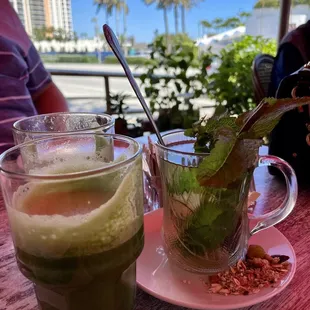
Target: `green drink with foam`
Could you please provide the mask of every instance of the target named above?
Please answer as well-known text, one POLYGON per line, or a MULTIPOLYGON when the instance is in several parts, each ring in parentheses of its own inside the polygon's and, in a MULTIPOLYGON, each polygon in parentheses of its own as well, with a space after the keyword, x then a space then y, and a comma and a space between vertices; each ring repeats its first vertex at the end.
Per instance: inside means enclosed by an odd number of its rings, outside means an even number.
MULTIPOLYGON (((108 148, 114 147, 113 157, 89 156, 89 150, 84 154, 77 154, 74 158, 67 155, 56 161, 46 161, 43 167, 29 169, 29 161, 27 162, 28 174, 37 176, 19 185, 7 203, 7 207, 16 253, 17 263, 22 273, 35 284, 35 290, 40 309, 47 310, 130 310, 134 308, 136 281, 136 260, 143 248, 143 204, 141 159, 140 148, 129 139, 121 137, 122 141, 115 141, 108 148)), ((41 158, 37 146, 36 159, 41 158)))

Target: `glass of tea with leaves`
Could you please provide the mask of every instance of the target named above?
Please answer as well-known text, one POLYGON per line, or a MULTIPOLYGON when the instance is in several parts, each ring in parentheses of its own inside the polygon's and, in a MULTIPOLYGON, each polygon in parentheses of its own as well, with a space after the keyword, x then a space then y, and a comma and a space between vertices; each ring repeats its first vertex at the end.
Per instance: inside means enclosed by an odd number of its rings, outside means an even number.
POLYGON ((36 296, 41 310, 130 310, 134 309, 136 281, 136 260, 142 251, 144 243, 143 220, 143 196, 141 146, 133 139, 118 135, 83 133, 42 138, 18 145, 4 152, 0 157, 0 171, 1 183, 15 248, 18 267, 23 274, 34 283, 36 296))
POLYGON ((162 136, 166 146, 156 143, 156 151, 161 175, 162 199, 164 211, 163 226, 163 238, 166 254, 171 262, 191 272, 212 274, 226 269, 244 256, 247 249, 247 243, 250 236, 283 220, 290 214, 296 203, 298 189, 295 173, 288 163, 279 158, 272 156, 258 156, 258 150, 262 143, 262 138, 272 130, 284 112, 309 102, 309 99, 287 100, 267 99, 255 109, 236 118, 225 114, 215 115, 208 120, 203 119, 194 124, 190 130, 176 132, 162 136), (254 228, 250 231, 248 223, 248 197, 250 185, 255 167, 272 166, 278 168, 284 175, 287 188, 287 193, 281 206, 262 217, 254 228))

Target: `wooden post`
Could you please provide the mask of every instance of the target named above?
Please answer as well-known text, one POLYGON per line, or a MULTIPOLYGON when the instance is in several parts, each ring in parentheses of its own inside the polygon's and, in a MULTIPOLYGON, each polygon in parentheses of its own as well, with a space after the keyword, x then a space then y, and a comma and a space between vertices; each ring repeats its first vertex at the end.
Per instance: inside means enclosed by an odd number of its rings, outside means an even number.
POLYGON ((278 41, 279 45, 282 39, 288 31, 289 25, 290 10, 291 8, 292 0, 281 0, 280 13, 279 28, 278 41))

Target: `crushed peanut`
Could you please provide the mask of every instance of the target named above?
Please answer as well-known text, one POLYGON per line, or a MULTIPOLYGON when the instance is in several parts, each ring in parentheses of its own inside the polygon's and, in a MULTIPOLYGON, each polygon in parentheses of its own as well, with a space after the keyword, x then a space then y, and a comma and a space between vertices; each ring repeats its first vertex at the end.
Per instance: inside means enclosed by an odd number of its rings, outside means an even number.
POLYGON ((269 287, 274 287, 288 272, 290 268, 290 263, 287 261, 289 257, 282 255, 276 256, 272 256, 265 254, 263 258, 251 256, 249 259, 248 255, 244 261, 239 260, 236 265, 228 270, 209 277, 209 282, 205 283, 208 287, 208 291, 211 293, 226 295, 246 295, 255 294, 261 291, 261 289, 269 287))

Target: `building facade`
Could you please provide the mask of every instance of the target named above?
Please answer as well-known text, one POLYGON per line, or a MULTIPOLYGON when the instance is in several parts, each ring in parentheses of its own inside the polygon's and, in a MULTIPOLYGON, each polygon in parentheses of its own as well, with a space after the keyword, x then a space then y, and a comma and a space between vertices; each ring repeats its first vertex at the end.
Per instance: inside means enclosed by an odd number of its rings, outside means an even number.
POLYGON ((39 29, 45 26, 46 22, 45 21, 45 10, 44 1, 40 0, 27 0, 29 1, 25 1, 25 3, 29 12, 30 16, 31 24, 31 28, 33 32, 33 29, 39 29))
POLYGON ((10 0, 10 4, 11 3, 15 10, 19 15, 21 21, 24 26, 25 26, 25 19, 24 4, 24 0, 10 0))
POLYGON ((43 27, 53 27, 56 29, 63 29, 67 33, 73 34, 72 12, 71 9, 71 0, 10 0, 12 5, 18 14, 27 32, 31 36, 35 29, 39 29, 43 27))
POLYGON ((57 29, 63 29, 67 32, 69 33, 73 33, 72 17, 71 4, 71 0, 44 0, 49 3, 48 7, 50 11, 51 21, 52 26, 57 29))
MULTIPOLYGON (((254 9, 251 14, 246 23, 246 33, 250 35, 257 36, 261 36, 272 39, 277 39, 278 37, 279 28, 280 10, 279 8, 262 8, 258 9, 254 9)), ((291 8, 289 26, 289 31, 294 29, 305 22, 310 19, 310 5, 299 5, 291 8)))

